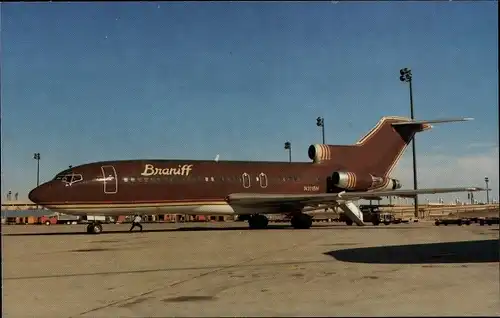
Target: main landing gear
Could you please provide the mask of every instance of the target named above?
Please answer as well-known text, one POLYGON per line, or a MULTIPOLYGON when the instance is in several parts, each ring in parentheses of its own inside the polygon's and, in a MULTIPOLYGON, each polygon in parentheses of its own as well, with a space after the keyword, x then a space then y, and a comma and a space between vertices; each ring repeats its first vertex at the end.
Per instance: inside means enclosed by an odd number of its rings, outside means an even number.
POLYGON ((312 216, 303 213, 299 213, 292 216, 291 221, 291 225, 296 229, 309 229, 312 225, 312 216))
POLYGON ((102 233, 103 230, 102 225, 100 222, 94 222, 87 225, 87 233, 90 234, 98 234, 102 233))
POLYGON ((252 229, 263 229, 267 228, 269 222, 268 218, 264 215, 258 214, 253 214, 255 215, 251 215, 248 219, 249 227, 252 229))
MULTIPOLYGON (((309 229, 312 225, 312 218, 310 215, 302 213, 297 213, 292 216, 291 220, 291 224, 293 228, 298 229, 309 229)), ((268 218, 264 215, 258 214, 250 215, 248 219, 250 229, 263 229, 267 228, 269 222, 268 218)))

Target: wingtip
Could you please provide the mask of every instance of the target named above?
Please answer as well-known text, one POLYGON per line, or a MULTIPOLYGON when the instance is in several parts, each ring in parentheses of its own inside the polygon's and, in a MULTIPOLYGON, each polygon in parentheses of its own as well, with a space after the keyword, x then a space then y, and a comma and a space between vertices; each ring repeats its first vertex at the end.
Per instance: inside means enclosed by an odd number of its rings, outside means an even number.
POLYGON ((462 119, 465 121, 471 121, 475 119, 471 117, 467 117, 462 119))

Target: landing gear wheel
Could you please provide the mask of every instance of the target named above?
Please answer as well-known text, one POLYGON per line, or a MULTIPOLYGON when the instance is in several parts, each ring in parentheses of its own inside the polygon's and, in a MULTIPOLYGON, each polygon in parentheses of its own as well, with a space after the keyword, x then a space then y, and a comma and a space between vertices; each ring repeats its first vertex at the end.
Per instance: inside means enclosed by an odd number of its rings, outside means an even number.
POLYGON ((346 225, 351 226, 353 225, 353 221, 351 220, 347 220, 345 221, 346 225))
POLYGON ((291 219, 291 225, 296 229, 309 229, 312 225, 312 218, 310 215, 304 214, 300 214, 293 216, 291 219))
POLYGON ((256 214, 258 215, 253 215, 248 219, 249 227, 252 229, 263 229, 267 228, 269 222, 268 218, 264 215, 256 214))
POLYGON ((98 234, 102 233, 102 225, 98 223, 93 223, 95 224, 88 224, 87 227, 87 233, 92 234, 98 234))

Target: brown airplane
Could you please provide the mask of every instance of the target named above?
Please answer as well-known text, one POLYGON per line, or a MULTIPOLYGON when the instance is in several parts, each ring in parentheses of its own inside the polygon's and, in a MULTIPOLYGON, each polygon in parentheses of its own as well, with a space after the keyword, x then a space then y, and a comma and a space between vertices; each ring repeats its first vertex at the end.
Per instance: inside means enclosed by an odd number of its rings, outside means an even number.
MULTIPOLYGON (((30 200, 51 210, 74 215, 103 215, 112 216, 141 214, 145 215, 178 213, 197 215, 238 215, 247 217, 250 228, 265 228, 268 224, 267 214, 289 214, 293 228, 311 228, 312 217, 304 212, 306 208, 321 204, 338 205, 357 225, 363 225, 363 215, 353 201, 361 199, 374 199, 384 196, 402 196, 411 197, 417 194, 481 191, 479 187, 403 190, 399 181, 390 177, 391 172, 401 157, 415 133, 433 128, 430 124, 471 120, 467 118, 423 121, 415 121, 400 117, 383 117, 363 138, 353 145, 332 145, 316 144, 309 147, 308 154, 312 162, 277 162, 190 160, 129 160, 96 162, 73 167, 57 174, 54 179, 39 186, 29 193, 30 200)), ((98 222, 88 224, 87 233, 102 233, 102 225, 98 222)))

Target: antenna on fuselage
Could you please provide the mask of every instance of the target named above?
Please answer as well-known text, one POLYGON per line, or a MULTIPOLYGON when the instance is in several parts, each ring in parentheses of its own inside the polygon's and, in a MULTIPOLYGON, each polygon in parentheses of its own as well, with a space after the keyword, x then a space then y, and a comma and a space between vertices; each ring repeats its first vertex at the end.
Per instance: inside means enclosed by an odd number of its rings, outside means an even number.
POLYGON ((219 160, 219 156, 220 158, 219 154, 217 154, 214 160, 216 161, 214 162, 218 162, 219 160))

